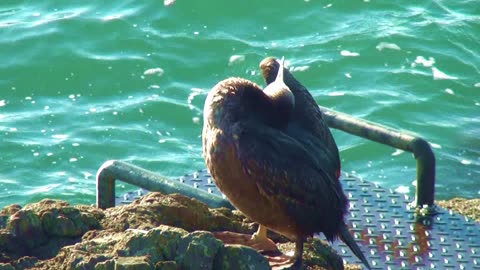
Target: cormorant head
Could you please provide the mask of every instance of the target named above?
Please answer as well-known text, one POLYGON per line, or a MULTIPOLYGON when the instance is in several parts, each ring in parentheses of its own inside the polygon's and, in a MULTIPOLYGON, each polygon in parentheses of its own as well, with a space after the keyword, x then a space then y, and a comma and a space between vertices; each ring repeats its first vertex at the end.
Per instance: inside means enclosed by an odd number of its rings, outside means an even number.
POLYGON ((276 78, 278 74, 277 72, 279 69, 280 64, 278 60, 274 57, 268 57, 264 59, 263 59, 259 65, 260 69, 265 80, 267 84, 269 84, 276 80, 276 78))

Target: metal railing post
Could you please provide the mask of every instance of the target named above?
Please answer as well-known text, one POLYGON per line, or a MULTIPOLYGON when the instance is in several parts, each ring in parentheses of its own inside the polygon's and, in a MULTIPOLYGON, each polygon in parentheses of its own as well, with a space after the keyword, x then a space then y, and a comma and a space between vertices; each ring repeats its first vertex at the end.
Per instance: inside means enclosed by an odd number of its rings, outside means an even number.
POLYGON ((323 107, 319 106, 329 127, 344 131, 351 134, 413 153, 417 163, 417 176, 416 199, 415 201, 416 207, 430 206, 434 206, 435 178, 435 157, 429 143, 423 139, 374 123, 323 107))

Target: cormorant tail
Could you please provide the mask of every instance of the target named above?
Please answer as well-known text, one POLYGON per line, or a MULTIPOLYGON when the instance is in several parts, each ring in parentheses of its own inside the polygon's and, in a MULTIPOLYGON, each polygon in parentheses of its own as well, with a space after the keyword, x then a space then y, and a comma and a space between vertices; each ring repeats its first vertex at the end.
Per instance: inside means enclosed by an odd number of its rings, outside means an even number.
POLYGON ((348 230, 347 226, 344 224, 340 226, 340 228, 339 235, 341 240, 350 248, 357 258, 361 260, 363 264, 367 267, 367 269, 371 270, 371 267, 368 262, 364 255, 355 241, 348 230))

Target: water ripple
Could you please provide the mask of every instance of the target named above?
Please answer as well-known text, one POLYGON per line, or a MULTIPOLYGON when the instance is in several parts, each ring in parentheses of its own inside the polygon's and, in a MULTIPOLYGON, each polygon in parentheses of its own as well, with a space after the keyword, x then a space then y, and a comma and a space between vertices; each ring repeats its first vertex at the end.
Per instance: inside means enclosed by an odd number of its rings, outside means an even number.
MULTIPOLYGON (((478 197, 479 188, 472 179, 479 174, 480 124, 477 119, 480 106, 478 95, 480 60, 477 52, 480 20, 476 1, 447 2, 443 1, 406 3, 344 2, 320 3, 313 1, 278 2, 271 0, 246 5, 242 2, 215 3, 178 1, 166 8, 162 1, 127 2, 55 3, 29 1, 5 3, 0 9, 0 28, 1 64, 0 129, 4 142, 1 146, 0 189, 5 191, 0 196, 2 203, 35 201, 46 196, 67 199, 75 203, 94 202, 94 175, 99 166, 107 159, 125 160, 169 176, 176 176, 204 167, 201 151, 201 128, 203 103, 208 90, 221 80, 230 76, 241 76, 264 85, 258 69, 258 62, 265 56, 285 56, 290 69, 311 91, 319 104, 403 130, 409 130, 433 143, 437 157, 438 195, 442 198, 453 196, 478 197), (443 72, 449 80, 435 80, 435 71, 443 72)), ((411 183, 415 176, 414 160, 410 156, 381 145, 335 131, 345 169, 390 188, 412 192, 411 183)), ((119 184, 119 192, 129 189, 128 185, 119 184)))

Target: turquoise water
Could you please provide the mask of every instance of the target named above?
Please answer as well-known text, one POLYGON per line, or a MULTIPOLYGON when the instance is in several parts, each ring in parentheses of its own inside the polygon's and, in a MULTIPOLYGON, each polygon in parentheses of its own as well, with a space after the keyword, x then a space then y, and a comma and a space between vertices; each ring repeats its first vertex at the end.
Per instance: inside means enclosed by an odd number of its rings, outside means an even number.
MULTIPOLYGON (((480 197, 480 59, 479 55, 480 7, 477 1, 417 1, 413 4, 402 1, 272 1, 178 1, 166 7, 162 1, 20 1, 2 0, 0 8, 0 207, 12 203, 26 204, 48 197, 67 200, 72 203, 95 203, 95 173, 103 162, 110 159, 124 160, 173 178, 204 167, 201 151, 202 110, 207 91, 219 81, 230 76, 241 76, 264 85, 258 70, 258 63, 266 56, 285 56, 290 69, 311 91, 319 104, 347 113, 419 135, 431 142, 437 158, 437 198, 480 197)), ((334 135, 341 151, 343 169, 400 192, 414 193, 415 163, 410 154, 335 131, 334 135)), ((131 188, 119 182, 116 190, 122 191, 131 188)))

